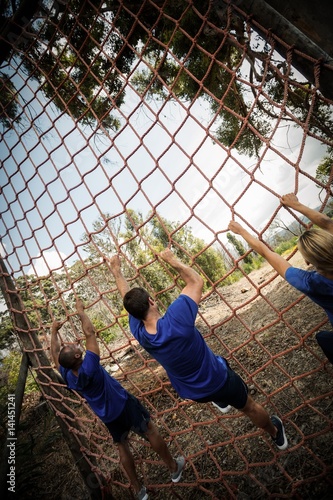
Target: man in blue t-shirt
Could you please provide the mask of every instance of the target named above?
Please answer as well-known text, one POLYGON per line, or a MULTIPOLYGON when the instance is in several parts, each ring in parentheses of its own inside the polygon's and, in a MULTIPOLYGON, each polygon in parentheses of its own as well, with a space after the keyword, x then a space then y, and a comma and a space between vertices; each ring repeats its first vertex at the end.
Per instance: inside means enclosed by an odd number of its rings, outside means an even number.
POLYGON ((85 313, 82 301, 77 300, 77 309, 86 341, 86 353, 83 358, 83 351, 79 346, 67 345, 61 348, 61 342, 58 332, 63 324, 57 321, 53 322, 51 332, 51 354, 55 364, 69 388, 79 392, 85 399, 93 411, 105 424, 118 448, 120 460, 129 478, 138 500, 148 500, 148 495, 145 487, 140 484, 136 472, 134 460, 128 444, 128 435, 131 430, 136 433, 148 439, 155 452, 159 454, 171 473, 171 480, 176 483, 180 480, 185 463, 184 457, 173 458, 170 453, 168 447, 150 418, 149 414, 136 397, 126 391, 100 364, 100 352, 93 324, 85 313))
POLYGON ((275 416, 269 417, 267 411, 248 394, 248 388, 240 376, 231 369, 224 358, 214 354, 209 348, 201 334, 195 326, 195 322, 202 293, 203 285, 203 279, 195 270, 179 261, 169 248, 160 253, 159 257, 175 269, 186 284, 180 295, 169 307, 164 316, 160 314, 156 303, 144 288, 130 288, 122 273, 119 256, 113 256, 109 261, 112 272, 115 278, 117 287, 123 299, 124 307, 129 313, 129 322, 131 331, 142 347, 154 357, 165 369, 172 385, 182 398, 190 399, 200 403, 211 402, 221 411, 225 413, 233 406, 248 416, 255 425, 269 433, 279 449, 283 450, 287 448, 288 444, 283 425, 279 417, 275 416))

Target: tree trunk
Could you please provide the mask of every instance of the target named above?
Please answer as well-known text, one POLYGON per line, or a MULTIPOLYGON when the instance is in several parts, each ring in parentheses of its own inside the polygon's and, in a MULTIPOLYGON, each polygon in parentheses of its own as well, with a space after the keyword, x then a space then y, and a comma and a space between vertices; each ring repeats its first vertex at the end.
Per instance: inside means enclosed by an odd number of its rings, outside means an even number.
POLYGON ((0 17, 0 64, 8 59, 13 48, 24 45, 28 41, 27 37, 22 34, 24 30, 32 20, 37 12, 40 10, 40 0, 21 0, 18 8, 11 19, 2 15, 0 17))
POLYGON ((295 26, 303 33, 328 54, 333 62, 333 32, 332 28, 333 22, 333 15, 332 0, 320 0, 318 8, 314 8, 314 4, 313 0, 292 0, 292 2, 283 2, 280 0, 264 0, 271 6, 295 26))
MULTIPOLYGON (((231 0, 231 4, 237 7, 253 18, 257 22, 266 30, 270 30, 284 42, 275 41, 275 48, 285 59, 286 57, 288 48, 291 47, 309 56, 318 62, 318 69, 320 70, 319 85, 320 92, 328 99, 333 100, 333 69, 330 56, 290 22, 263 0, 231 0)), ((298 54, 294 50, 292 58, 292 65, 313 85, 317 85, 315 71, 317 66, 314 62, 298 54)), ((267 36, 265 32, 261 32, 260 28, 256 25, 255 29, 265 40, 267 36)), ((218 2, 220 7, 225 8, 225 3, 221 0, 218 2)))

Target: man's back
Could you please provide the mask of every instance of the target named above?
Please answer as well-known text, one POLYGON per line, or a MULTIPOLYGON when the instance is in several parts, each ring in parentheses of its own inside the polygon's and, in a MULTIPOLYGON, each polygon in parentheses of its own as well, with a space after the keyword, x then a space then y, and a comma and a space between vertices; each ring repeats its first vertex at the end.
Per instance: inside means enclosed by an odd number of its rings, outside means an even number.
POLYGON ((78 391, 86 400, 89 405, 99 418, 104 422, 110 422, 119 416, 123 409, 127 398, 127 393, 123 387, 113 378, 112 378, 100 364, 100 359, 98 355, 88 350, 78 372, 78 376, 75 375, 71 369, 67 369, 60 366, 60 372, 69 388, 78 391))
POLYGON ((193 399, 208 396, 223 386, 226 378, 226 364, 224 359, 217 356, 210 350, 202 336, 195 326, 195 320, 198 309, 197 305, 190 297, 181 294, 169 307, 165 315, 157 321, 157 334, 147 333, 143 322, 130 315, 130 327, 133 334, 143 348, 153 356, 165 369, 175 390, 184 398, 193 399))

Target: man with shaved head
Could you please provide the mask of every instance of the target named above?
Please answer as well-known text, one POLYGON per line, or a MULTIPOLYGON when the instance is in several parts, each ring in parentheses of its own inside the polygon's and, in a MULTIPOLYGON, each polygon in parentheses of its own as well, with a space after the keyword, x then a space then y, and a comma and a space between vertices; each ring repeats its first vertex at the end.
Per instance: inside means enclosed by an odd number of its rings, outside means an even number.
POLYGON ((137 434, 147 438, 153 449, 161 458, 169 469, 172 481, 176 483, 180 480, 185 463, 184 457, 173 458, 170 453, 168 447, 150 418, 149 412, 142 405, 136 397, 126 391, 117 380, 112 377, 100 363, 100 352, 94 327, 90 319, 85 313, 82 301, 77 300, 77 309, 86 341, 86 347, 85 356, 83 349, 77 345, 67 345, 61 348, 61 342, 58 332, 62 325, 58 320, 53 322, 51 332, 51 352, 54 363, 69 388, 78 392, 83 396, 93 411, 104 423, 110 432, 119 451, 120 460, 129 478, 138 500, 148 500, 148 494, 146 488, 142 486, 137 476, 134 460, 128 444, 128 435, 131 430, 137 434))

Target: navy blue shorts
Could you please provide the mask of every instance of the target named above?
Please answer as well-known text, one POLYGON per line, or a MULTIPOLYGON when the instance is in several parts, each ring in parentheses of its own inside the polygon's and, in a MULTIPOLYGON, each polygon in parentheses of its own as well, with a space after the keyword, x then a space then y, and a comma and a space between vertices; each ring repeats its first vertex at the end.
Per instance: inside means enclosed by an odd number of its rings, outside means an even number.
POLYGON ((227 364, 228 372, 226 381, 222 388, 218 391, 209 396, 202 398, 193 400, 200 403, 214 402, 220 406, 225 407, 230 405, 237 409, 242 410, 245 406, 247 402, 248 394, 248 388, 246 384, 240 376, 234 371, 230 367, 228 363, 227 364))
POLYGON ((125 442, 130 431, 132 431, 141 436, 144 436, 148 429, 148 424, 150 420, 150 414, 137 398, 131 394, 129 394, 124 408, 120 415, 114 420, 105 424, 113 438, 114 443, 125 442))

